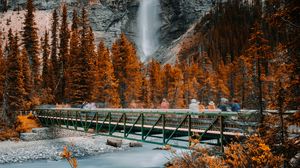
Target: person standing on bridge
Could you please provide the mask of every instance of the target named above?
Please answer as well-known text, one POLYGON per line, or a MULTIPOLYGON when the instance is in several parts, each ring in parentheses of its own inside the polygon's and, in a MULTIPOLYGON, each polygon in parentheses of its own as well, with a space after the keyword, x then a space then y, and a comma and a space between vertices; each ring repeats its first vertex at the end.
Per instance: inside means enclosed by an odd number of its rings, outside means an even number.
POLYGON ((208 106, 207 107, 209 111, 215 111, 216 110, 215 103, 212 101, 210 101, 208 106))
POLYGON ((190 105, 189 106, 189 110, 192 112, 199 112, 199 103, 196 99, 192 99, 190 105))
POLYGON ((200 112, 204 112, 205 111, 205 107, 203 103, 201 101, 199 104, 199 110, 200 112))
POLYGON ((239 112, 240 110, 240 106, 237 100, 235 98, 231 106, 231 111, 235 112, 239 112))
POLYGON ((164 97, 161 104, 161 109, 169 109, 169 103, 164 97))

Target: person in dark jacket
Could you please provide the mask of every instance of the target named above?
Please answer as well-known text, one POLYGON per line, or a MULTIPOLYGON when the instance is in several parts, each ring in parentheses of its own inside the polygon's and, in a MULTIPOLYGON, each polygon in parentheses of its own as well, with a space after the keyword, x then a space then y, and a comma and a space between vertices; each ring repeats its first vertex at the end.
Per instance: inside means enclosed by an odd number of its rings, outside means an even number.
POLYGON ((228 103, 228 99, 224 98, 221 98, 220 105, 217 107, 222 111, 230 111, 230 108, 228 103))
POLYGON ((235 112, 239 112, 240 110, 240 106, 237 100, 234 100, 232 105, 231 106, 231 111, 235 112))

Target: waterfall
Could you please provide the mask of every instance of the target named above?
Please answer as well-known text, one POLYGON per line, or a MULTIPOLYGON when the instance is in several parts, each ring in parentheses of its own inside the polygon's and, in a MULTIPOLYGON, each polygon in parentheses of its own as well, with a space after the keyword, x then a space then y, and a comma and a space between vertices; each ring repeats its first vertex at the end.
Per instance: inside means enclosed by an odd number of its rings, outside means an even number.
POLYGON ((160 20, 160 0, 140 0, 140 6, 138 12, 138 45, 142 53, 141 58, 142 61, 144 61, 158 49, 159 45, 159 31, 161 23, 160 20))

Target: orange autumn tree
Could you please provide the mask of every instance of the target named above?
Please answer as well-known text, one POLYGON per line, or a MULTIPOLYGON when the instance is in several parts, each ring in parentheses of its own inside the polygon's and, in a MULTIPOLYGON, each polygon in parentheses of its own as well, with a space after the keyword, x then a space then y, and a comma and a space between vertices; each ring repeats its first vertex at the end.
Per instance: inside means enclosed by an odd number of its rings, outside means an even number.
POLYGON ((118 93, 118 83, 114 75, 114 71, 112 62, 109 51, 105 46, 103 41, 100 41, 98 48, 97 57, 98 74, 96 75, 99 76, 95 79, 98 79, 97 84, 98 94, 96 98, 97 101, 103 102, 108 105, 106 106, 109 107, 119 107, 120 105, 120 101, 118 93))
POLYGON ((153 59, 152 59, 150 63, 149 64, 148 71, 149 75, 150 89, 150 99, 151 99, 154 106, 157 107, 159 106, 161 102, 163 97, 166 98, 167 96, 167 94, 164 94, 162 98, 162 77, 161 73, 162 74, 161 70, 160 63, 153 59))
POLYGON ((140 98, 142 82, 142 79, 141 64, 137 57, 133 44, 130 43, 126 37, 123 33, 120 38, 113 44, 112 51, 112 56, 115 76, 119 81, 119 94, 121 102, 122 107, 127 107, 129 103, 133 100, 137 100, 140 98))
POLYGON ((74 89, 74 82, 78 79, 73 79, 75 78, 71 75, 75 75, 78 62, 76 61, 80 56, 79 57, 80 49, 80 42, 79 31, 77 25, 78 19, 76 11, 74 9, 73 13, 73 17, 72 30, 70 40, 70 54, 69 67, 66 73, 68 74, 69 78, 67 78, 66 87, 66 92, 65 97, 66 95, 66 99, 70 101, 75 95, 76 93, 71 89, 74 89))
POLYGON ((244 55, 241 55, 240 57, 233 61, 232 68, 231 72, 234 77, 233 84, 234 82, 234 97, 240 101, 241 105, 242 108, 246 106, 247 107, 254 107, 252 104, 251 98, 253 95, 251 91, 252 90, 254 89, 254 86, 251 74, 252 74, 252 65, 249 60, 251 59, 244 55))
POLYGON ((225 66, 223 62, 222 61, 219 65, 219 67, 217 69, 217 73, 215 81, 216 81, 216 98, 218 102, 222 97, 228 98, 230 93, 228 84, 229 74, 229 66, 225 66))
MULTIPOLYGON (((0 101, 2 104, 3 98, 4 88, 5 74, 6 60, 5 60, 2 48, 2 42, 0 39, 0 101)), ((1 36, 1 32, 0 34, 1 36)))
POLYGON ((181 66, 182 66, 183 75, 184 91, 184 102, 186 107, 188 107, 189 103, 191 99, 195 99, 199 100, 198 97, 198 90, 200 90, 200 85, 197 80, 197 77, 198 65, 194 63, 190 64, 192 65, 187 65, 184 61, 181 66))
POLYGON ((15 123, 16 119, 16 111, 20 110, 24 110, 23 109, 26 103, 26 91, 24 87, 24 81, 23 68, 22 59, 19 51, 18 42, 19 42, 18 35, 13 36, 11 29, 10 28, 9 35, 9 42, 7 60, 6 64, 7 66, 5 80, 4 94, 3 109, 3 119, 11 126, 15 123))
POLYGON ((64 3, 62 10, 62 14, 61 25, 59 35, 60 42, 59 45, 59 80, 56 96, 58 102, 64 102, 66 95, 65 97, 67 82, 68 78, 70 77, 68 73, 70 57, 69 52, 69 48, 70 32, 68 27, 67 14, 67 8, 65 4, 64 3))
POLYGON ((176 64, 171 70, 171 74, 169 80, 168 94, 167 98, 170 104, 170 108, 182 108, 184 107, 183 92, 183 77, 182 72, 179 66, 179 64, 176 64))
POLYGON ((153 106, 151 99, 151 90, 149 78, 148 80, 147 77, 143 76, 142 85, 141 93, 141 97, 140 99, 143 104, 143 107, 146 108, 152 108, 152 104, 153 106))
POLYGON ((87 49, 89 69, 88 74, 89 86, 89 90, 90 96, 88 100, 91 101, 95 101, 98 94, 97 83, 96 83, 98 80, 98 71, 97 62, 98 64, 97 57, 96 46, 94 42, 94 34, 92 29, 89 25, 88 32, 87 37, 86 37, 88 42, 87 47, 88 47, 87 49))
POLYGON ((264 118, 263 115, 264 106, 264 102, 263 102, 266 92, 264 92, 264 86, 265 82, 264 81, 265 77, 269 74, 269 65, 268 65, 271 58, 272 57, 271 48, 268 44, 269 42, 268 40, 264 38, 264 34, 261 29, 261 25, 257 22, 254 26, 253 31, 250 36, 249 40, 250 46, 246 51, 247 55, 250 59, 250 63, 252 64, 253 70, 252 78, 254 82, 255 87, 255 91, 257 99, 256 100, 261 117, 261 121, 260 122, 262 123, 264 118))
MULTIPOLYGON (((70 76, 72 76, 71 80, 68 83, 68 89, 72 92, 69 96, 69 100, 73 103, 81 104, 85 101, 91 101, 93 95, 94 87, 91 86, 95 79, 95 74, 90 75, 94 67, 92 61, 91 63, 91 58, 95 58, 89 54, 91 54, 90 49, 94 47, 90 45, 94 42, 88 41, 92 39, 89 36, 89 27, 87 11, 82 7, 82 12, 81 23, 82 27, 80 31, 80 35, 79 44, 75 43, 76 40, 72 42, 71 47, 71 53, 76 53, 72 57, 73 60, 71 64, 72 65, 70 71, 70 76), (78 51, 78 53, 75 52, 78 51)), ((77 39, 77 32, 75 29, 72 36, 77 39)))
POLYGON ((42 86, 41 84, 42 89, 41 91, 43 96, 41 98, 41 102, 44 103, 50 103, 54 101, 54 95, 53 97, 51 86, 53 86, 52 75, 52 70, 50 66, 50 62, 49 58, 50 54, 50 48, 48 35, 48 31, 46 31, 45 34, 44 38, 42 42, 42 66, 43 64, 42 73, 42 86))

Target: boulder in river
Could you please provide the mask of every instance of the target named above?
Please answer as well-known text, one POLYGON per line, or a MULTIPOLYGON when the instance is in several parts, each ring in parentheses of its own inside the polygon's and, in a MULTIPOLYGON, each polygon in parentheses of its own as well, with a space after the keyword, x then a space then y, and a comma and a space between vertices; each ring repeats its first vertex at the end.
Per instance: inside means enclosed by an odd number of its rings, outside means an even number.
POLYGON ((144 145, 142 143, 138 142, 130 142, 129 145, 129 147, 142 147, 144 145))
POLYGON ((108 140, 107 138, 107 143, 105 144, 115 147, 121 147, 122 143, 122 140, 118 139, 109 138, 108 140))

